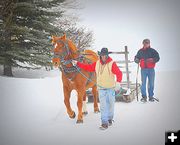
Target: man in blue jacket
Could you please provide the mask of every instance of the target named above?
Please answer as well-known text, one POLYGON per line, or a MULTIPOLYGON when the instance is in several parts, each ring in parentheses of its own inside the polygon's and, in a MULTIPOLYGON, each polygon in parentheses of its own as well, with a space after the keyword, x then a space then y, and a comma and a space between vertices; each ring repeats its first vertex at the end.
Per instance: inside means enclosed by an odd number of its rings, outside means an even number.
POLYGON ((156 64, 160 59, 159 54, 155 49, 151 48, 150 44, 150 40, 148 39, 144 39, 143 42, 143 48, 141 48, 138 52, 135 57, 135 62, 139 64, 140 62, 141 72, 141 79, 142 83, 141 90, 142 97, 141 101, 144 102, 148 101, 147 100, 146 87, 147 77, 148 79, 148 94, 149 100, 150 102, 154 102, 154 85, 155 75, 155 71, 154 69, 156 64))

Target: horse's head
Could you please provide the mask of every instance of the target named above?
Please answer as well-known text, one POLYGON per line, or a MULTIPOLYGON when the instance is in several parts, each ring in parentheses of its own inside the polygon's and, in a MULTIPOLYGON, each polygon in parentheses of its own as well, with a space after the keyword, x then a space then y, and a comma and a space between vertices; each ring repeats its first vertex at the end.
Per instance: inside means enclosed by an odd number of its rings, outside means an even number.
POLYGON ((62 60, 60 59, 64 59, 62 58, 66 56, 64 56, 66 51, 64 48, 65 47, 66 35, 64 35, 61 37, 52 36, 51 39, 52 43, 54 46, 53 50, 54 56, 52 60, 53 65, 56 67, 60 66, 62 60))
POLYGON ((66 47, 65 44, 67 40, 66 38, 66 34, 65 34, 61 37, 52 36, 52 40, 51 38, 52 42, 53 46, 54 44, 54 51, 53 49, 54 53, 62 53, 63 52, 63 48, 66 47))
POLYGON ((75 45, 74 45, 72 41, 71 41, 66 38, 66 34, 64 34, 64 35, 60 37, 52 36, 52 43, 54 46, 53 53, 54 51, 54 57, 52 61, 53 61, 53 65, 56 67, 58 67, 61 63, 61 62, 66 60, 71 59, 76 56, 72 55, 76 53, 73 53, 77 51, 77 49, 75 45))

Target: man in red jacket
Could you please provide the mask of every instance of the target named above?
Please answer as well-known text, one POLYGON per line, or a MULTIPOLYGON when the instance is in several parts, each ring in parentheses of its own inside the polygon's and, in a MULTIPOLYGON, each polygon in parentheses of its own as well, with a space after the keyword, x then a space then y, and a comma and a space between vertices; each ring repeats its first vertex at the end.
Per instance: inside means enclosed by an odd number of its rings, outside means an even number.
POLYGON ((81 68, 87 71, 92 72, 96 71, 97 83, 98 90, 100 103, 101 116, 101 120, 102 124, 101 123, 100 129, 102 129, 103 130, 108 128, 108 126, 112 125, 113 118, 114 114, 115 94, 115 91, 119 89, 120 89, 120 83, 122 79, 122 73, 116 63, 109 57, 109 53, 107 48, 102 48, 100 53, 99 51, 98 53, 100 57, 100 58, 98 61, 91 64, 86 64, 78 62, 74 60, 72 61, 74 65, 76 65, 81 68), (115 81, 115 77, 116 75, 116 79, 115 81))
POLYGON ((158 52, 154 49, 150 47, 150 40, 148 39, 144 39, 143 42, 143 48, 140 49, 135 57, 135 62, 139 64, 140 62, 141 72, 141 78, 142 82, 141 89, 142 98, 141 100, 142 102, 146 102, 147 101, 146 86, 146 81, 148 77, 148 89, 149 101, 154 102, 154 85, 155 75, 155 71, 154 69, 156 64, 159 60, 160 58, 158 52))

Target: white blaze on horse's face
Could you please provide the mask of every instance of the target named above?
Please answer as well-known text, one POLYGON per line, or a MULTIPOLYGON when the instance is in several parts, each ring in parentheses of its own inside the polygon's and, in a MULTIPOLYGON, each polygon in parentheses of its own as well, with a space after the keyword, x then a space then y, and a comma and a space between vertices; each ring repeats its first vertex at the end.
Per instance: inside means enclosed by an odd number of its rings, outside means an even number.
POLYGON ((62 43, 56 42, 54 45, 54 51, 57 52, 62 52, 63 50, 64 44, 62 43))
POLYGON ((57 43, 55 43, 54 47, 56 48, 57 47, 57 43))
POLYGON ((57 43, 54 43, 54 50, 53 50, 55 54, 63 53, 62 52, 61 44, 57 43))

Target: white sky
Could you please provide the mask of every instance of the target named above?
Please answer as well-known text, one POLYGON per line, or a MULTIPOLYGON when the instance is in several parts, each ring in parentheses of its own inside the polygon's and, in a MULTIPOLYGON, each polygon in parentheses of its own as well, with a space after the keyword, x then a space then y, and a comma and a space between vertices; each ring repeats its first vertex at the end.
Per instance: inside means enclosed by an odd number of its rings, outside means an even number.
POLYGON ((178 0, 79 0, 85 8, 77 11, 77 12, 82 20, 81 25, 85 26, 94 32, 95 42, 93 49, 99 50, 103 47, 108 47, 110 51, 122 51, 124 46, 127 45, 130 51, 130 59, 133 60, 134 56, 138 50, 142 46, 141 43, 144 38, 148 38, 152 41, 151 46, 157 50, 160 54, 161 59, 157 66, 157 70, 180 70, 179 60, 180 48, 177 41, 180 41, 180 1, 178 0))

